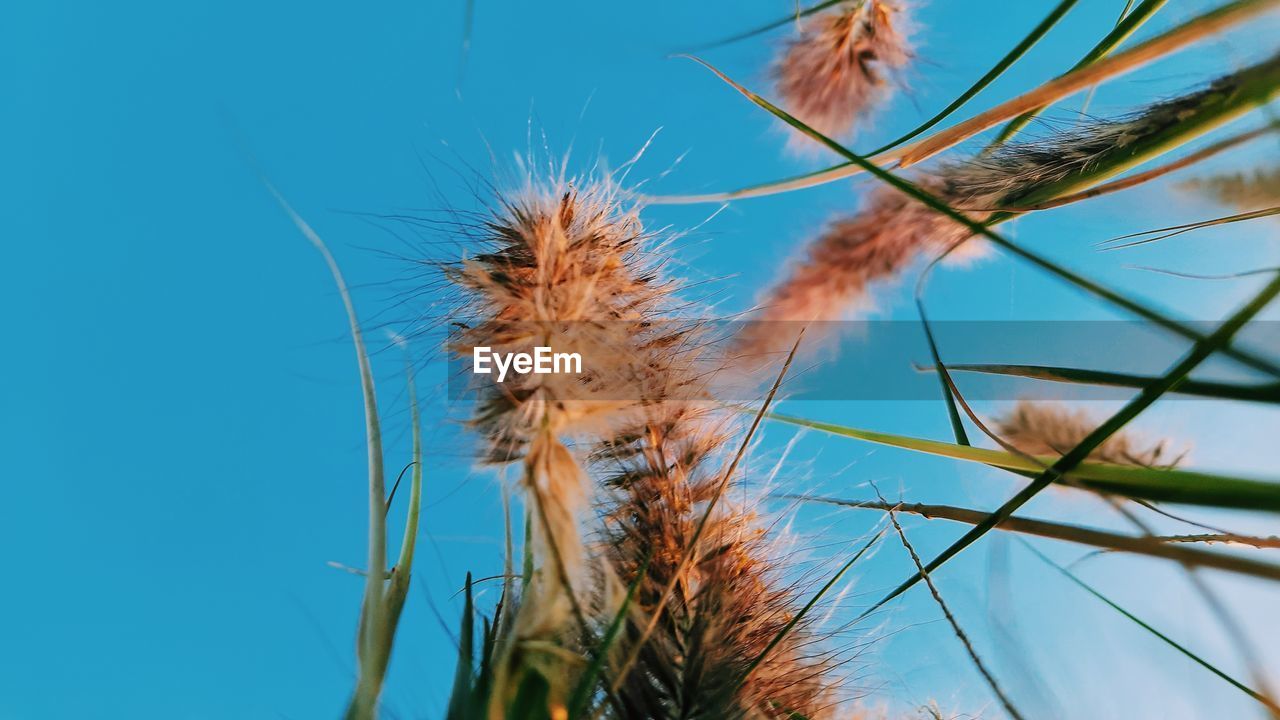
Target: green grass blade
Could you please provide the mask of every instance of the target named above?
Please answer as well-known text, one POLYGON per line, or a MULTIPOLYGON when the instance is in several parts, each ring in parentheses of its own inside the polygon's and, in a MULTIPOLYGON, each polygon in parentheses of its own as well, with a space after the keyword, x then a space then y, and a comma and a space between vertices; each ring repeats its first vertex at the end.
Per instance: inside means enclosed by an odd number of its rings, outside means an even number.
MULTIPOLYGON (((1105 57, 1126 39, 1161 8, 1169 0, 1146 0, 1131 12, 1126 12, 1113 29, 1063 76, 1088 66, 1105 57)), ((1015 118, 1002 129, 992 145, 1002 144, 1012 137, 1045 109, 1042 107, 1015 118)))
POLYGON ((339 266, 323 240, 295 210, 272 184, 264 179, 267 188, 297 228, 321 254, 339 291, 347 317, 358 364, 365 417, 368 467, 369 522, 367 579, 357 643, 357 655, 360 665, 356 689, 346 715, 353 720, 371 720, 375 715, 385 669, 385 659, 389 654, 389 646, 385 646, 388 621, 384 602, 386 579, 385 485, 380 424, 372 370, 352 298, 339 266))
POLYGON ((865 155, 871 156, 878 155, 911 140, 935 126, 965 104, 998 78, 1015 63, 1043 37, 1077 4, 1078 0, 1062 0, 1040 23, 998 62, 971 86, 938 113, 916 128, 884 146, 865 155))
MULTIPOLYGON (((1081 462, 1060 473, 1061 477, 1093 490, 1139 499, 1203 506, 1280 512, 1280 483, 1190 471, 1086 462, 1081 462)), ((1034 477, 1060 458, 1049 456, 1037 458, 996 450, 854 428, 770 412, 769 419, 830 434, 937 456, 978 463, 1034 477)))
POLYGON ((920 316, 941 388, 948 415, 957 444, 967 447, 971 444, 967 436, 952 390, 952 385, 947 368, 941 359, 932 330, 922 302, 918 296, 916 302, 918 312, 920 316))
POLYGON ((472 575, 468 573, 466 579, 463 614, 461 619, 459 637, 459 646, 453 686, 446 716, 447 720, 472 720, 474 715, 471 705, 473 698, 472 694, 474 654, 474 610, 472 588, 472 575))
POLYGON ((506 710, 506 720, 552 720, 549 710, 551 687, 548 679, 535 669, 529 668, 524 671, 517 690, 516 695, 512 703, 506 710))
POLYGON ((755 657, 743 672, 743 678, 749 677, 754 670, 762 663, 778 644, 785 639, 821 599, 860 558, 884 535, 885 531, 881 530, 856 552, 809 600, 786 624, 770 641, 766 647, 755 657))
POLYGON ((1105 604, 1193 661, 1246 694, 1274 712, 1280 709, 1265 696, 1249 687, 1194 653, 1125 609, 1089 585, 1065 568, 1059 565, 1028 543, 1022 544, 1040 559, 1057 570, 1075 584, 1105 604))
POLYGON ((582 717, 613 645, 626 620, 639 587, 646 577, 652 554, 650 553, 643 562, 631 584, 624 599, 597 646, 592 649, 593 657, 586 671, 578 683, 568 705, 568 717, 572 720, 582 717))
MULTIPOLYGON (((949 370, 1035 379, 1063 383, 1132 388, 1144 387, 1156 379, 1149 376, 1123 373, 1051 366, 1000 364, 954 364, 947 366, 949 370)), ((1268 403, 1280 403, 1280 383, 1271 383, 1248 385, 1206 381, 1187 380, 1172 390, 1173 394, 1191 395, 1226 400, 1237 400, 1268 403)))
POLYGON ((410 492, 406 520, 399 557, 391 576, 386 593, 386 612, 387 620, 385 644, 389 653, 408 593, 419 525, 422 492, 423 474, 420 409, 418 404, 412 363, 406 361, 407 390, 411 405, 412 469, 410 492))
POLYGON ((1120 236, 1099 244, 1105 245, 1104 250, 1113 250, 1126 249, 1166 239, 1189 232, 1205 228, 1269 217, 1280 214, 1280 206, 1276 206, 1212 219, 1154 229, 1120 236), (1147 235, 1156 235, 1127 243, 1117 244, 1119 240, 1141 237, 1147 235))
MULTIPOLYGON (((1054 80, 953 126, 909 145, 874 157, 876 161, 884 163, 896 160, 903 167, 923 161, 1019 113, 1042 106, 1078 91, 1132 71, 1156 59, 1212 34, 1217 33, 1274 8, 1279 0, 1235 0, 1189 20, 1129 50, 1054 80)), ((848 177, 866 169, 861 163, 851 162, 812 172, 798 177, 761 184, 729 192, 676 196, 649 196, 645 199, 652 204, 683 204, 727 201, 807 188, 848 177)), ((847 158, 851 153, 832 148, 847 158)), ((1174 127, 1181 127, 1187 123, 1177 123, 1174 127)), ((1110 175, 1098 178, 1099 182, 1110 175)))
MULTIPOLYGON (((866 155, 873 156, 898 146, 922 134, 953 113, 993 82, 1018 60, 1046 34, 1074 4, 1076 0, 1065 0, 981 78, 936 115, 915 129, 875 152, 866 155)), ((705 196, 691 196, 687 198, 654 198, 660 202, 680 201, 685 202, 724 201, 736 198, 743 198, 801 188, 832 181, 846 176, 857 169, 852 163, 844 162, 831 167, 781 180, 749 186, 727 193, 705 196)))
MULTIPOLYGON (((1083 440, 983 521, 942 552, 925 567, 930 573, 978 540, 1040 492, 1082 463, 1090 453, 1170 390, 1185 380, 1190 373, 1218 349, 1224 345, 1280 293, 1280 275, 1277 275, 1253 298, 1223 323, 1204 341, 1196 343, 1191 350, 1162 377, 1141 390, 1135 397, 1083 440)), ((911 588, 924 577, 918 571, 865 612, 864 617, 911 588)))

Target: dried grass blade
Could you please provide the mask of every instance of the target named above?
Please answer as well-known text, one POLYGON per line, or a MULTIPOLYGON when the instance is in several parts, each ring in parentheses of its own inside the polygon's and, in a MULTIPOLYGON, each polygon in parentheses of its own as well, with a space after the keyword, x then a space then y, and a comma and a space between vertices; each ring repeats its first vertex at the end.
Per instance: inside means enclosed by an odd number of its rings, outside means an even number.
MULTIPOLYGON (((956 364, 948 366, 951 371, 969 372, 1044 380, 1053 382, 1117 387, 1140 388, 1153 381, 1152 376, 1051 366, 996 364, 956 364)), ((1187 380, 1170 392, 1177 394, 1200 396, 1220 399, 1272 403, 1280 403, 1280 383, 1247 385, 1207 381, 1187 380)))

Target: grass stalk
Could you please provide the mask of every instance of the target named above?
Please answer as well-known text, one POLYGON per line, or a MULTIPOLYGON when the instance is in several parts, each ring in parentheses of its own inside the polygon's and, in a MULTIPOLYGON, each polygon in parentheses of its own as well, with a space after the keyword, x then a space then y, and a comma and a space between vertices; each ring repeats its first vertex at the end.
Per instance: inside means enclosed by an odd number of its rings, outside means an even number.
MULTIPOLYGON (((950 219, 1023 259, 1093 295, 1129 312, 1195 342, 1203 342, 1206 338, 1199 331, 1066 268, 1017 244, 992 230, 993 226, 1013 216, 1007 213, 997 213, 984 222, 978 222, 953 208, 945 202, 898 176, 887 171, 808 126, 777 106, 738 83, 713 66, 697 58, 693 58, 751 101, 801 132, 845 157, 874 176, 950 219)), ((1280 367, 1271 361, 1227 345, 1221 352, 1243 364, 1280 378, 1280 367)), ((1280 88, 1280 76, 1277 71, 1280 60, 1278 56, 1252 69, 1269 68, 1265 73, 1273 84, 1270 93, 1280 88)), ((1109 166, 1103 162, 1091 166, 1091 170, 1075 177, 1107 176, 1109 166)), ((1134 157, 1121 157, 1120 161, 1135 162, 1134 157)), ((1146 144, 1147 152, 1155 151, 1158 147, 1146 144)), ((1204 104, 1217 107, 1219 103, 1208 102, 1204 104)), ((1071 191, 1070 185, 1062 191, 1071 191)))
POLYGON ((1135 70, 1155 60, 1204 38, 1215 34, 1278 6, 1277 0, 1237 0, 1212 10, 1123 52, 1083 67, 952 127, 908 148, 899 159, 899 166, 904 168, 929 158, 1007 119, 1043 106, 1103 81, 1135 70))
MULTIPOLYGON (((1126 8, 1114 28, 1065 74, 1085 68, 1108 55, 1160 9, 1166 4, 1168 0, 1146 0, 1131 12, 1126 8)), ((1003 144, 1034 119, 1046 106, 1042 106, 1029 111, 1009 122, 1001 131, 991 145, 1003 144)))
POLYGON ((1025 716, 1016 707, 982 660, 972 642, 944 600, 936 584, 924 567, 918 554, 907 538, 904 530, 897 519, 893 509, 889 509, 888 513, 890 520, 902 543, 926 583, 935 602, 942 611, 946 620, 961 643, 974 666, 1010 716, 1016 720, 1024 720, 1025 716))
POLYGON ((871 156, 879 155, 919 136, 939 123, 965 104, 998 78, 1014 64, 1042 38, 1077 4, 1078 0, 1062 0, 1040 23, 999 61, 971 86, 935 115, 917 127, 893 141, 867 154, 871 156))
MULTIPOLYGON (((996 528, 1001 531, 1029 535, 1114 551, 1173 561, 1192 567, 1205 568, 1273 581, 1280 580, 1280 565, 1235 554, 1216 552, 1185 546, 1190 542, 1217 542, 1239 544, 1255 547, 1280 547, 1280 539, 1224 534, 1193 536, 1133 536, 1063 523, 1016 516, 1008 518, 996 528)), ((936 504, 912 503, 893 503, 871 500, 854 500, 802 495, 780 495, 776 497, 850 508, 905 512, 930 519, 939 519, 975 525, 989 516, 988 512, 976 509, 936 504)))

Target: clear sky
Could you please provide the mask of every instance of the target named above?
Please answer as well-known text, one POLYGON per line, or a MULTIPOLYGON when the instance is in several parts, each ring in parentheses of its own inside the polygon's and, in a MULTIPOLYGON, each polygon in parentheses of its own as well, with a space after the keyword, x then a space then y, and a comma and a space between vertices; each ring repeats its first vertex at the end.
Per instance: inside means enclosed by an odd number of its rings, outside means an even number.
MULTIPOLYGON (((535 144, 585 169, 601 157, 618 166, 662 128, 634 173, 662 193, 716 190, 795 173, 826 161, 783 154, 783 134, 762 114, 697 66, 667 54, 785 15, 791 2, 536 2, 477 0, 472 41, 463 67, 463 2, 46 2, 0 9, 0 298, 7 340, 0 365, 0 542, 4 581, 0 599, 0 719, 123 718, 335 718, 353 683, 353 638, 362 580, 327 563, 359 566, 364 556, 364 452, 358 382, 340 304, 321 261, 274 204, 254 171, 255 162, 329 241, 352 282, 373 346, 385 348, 389 332, 414 333, 439 298, 412 260, 461 252, 447 232, 414 229, 379 216, 476 207, 475 192, 535 144)), ((1040 717, 1246 717, 1256 712, 1239 694, 1046 571, 1020 547, 989 539, 947 567, 938 582, 1016 697, 1040 717)), ((420 381, 427 410, 427 482, 423 545, 385 699, 392 718, 440 718, 449 684, 463 577, 501 572, 499 481, 472 466, 469 441, 443 403, 441 367, 428 363, 420 381)), ((1192 318, 1217 319, 1251 291, 1255 281, 1199 284, 1124 268, 1137 263, 1205 273, 1276 265, 1275 225, 1254 224, 1185 237, 1127 255, 1094 253, 1091 243, 1114 235, 1223 214, 1203 201, 1145 189, 1021 222, 1011 230, 1026 244, 1192 318)), ((869 184, 843 184, 732 205, 675 247, 689 279, 715 278, 718 310, 740 312, 821 222, 851 207, 869 184)), ((912 85, 855 143, 863 149, 916 125, 969 85, 1049 11, 1051 2, 935 2, 916 9, 920 55, 912 85)), ((998 713, 927 594, 917 590, 847 638, 870 643, 852 670, 874 704, 908 708, 934 699, 947 711, 998 713)), ((868 479, 911 500, 993 505, 1016 487, 1005 476, 865 445, 806 435, 794 446, 776 482, 785 488, 865 497, 868 479)), ((946 270, 930 287, 929 304, 937 319, 1111 318, 1109 310, 1017 261, 998 256, 968 270, 946 270)), ((1123 557, 1098 557, 1078 568, 1092 583, 1237 673, 1242 669, 1178 570, 1123 557)), ((1275 412, 1162 402, 1138 427, 1194 440, 1196 465, 1274 477, 1275 412)), ((1274 49, 1275 24, 1185 53, 1101 89, 1089 112, 1109 116, 1231 69, 1274 49)), ((1124 0, 1083 0, 1057 30, 962 116, 1063 71, 1116 21, 1124 0)), ((946 417, 937 403, 795 405, 793 411, 865 427, 947 439, 946 417)), ((828 562, 882 517, 805 509, 790 526, 799 544, 828 562)), ((392 467, 407 461, 407 408, 399 355, 384 348, 376 357, 392 467)), ((1240 614, 1278 665, 1276 628, 1263 611, 1280 601, 1276 589, 1214 577, 1240 614)), ((887 544, 858 577, 832 621, 905 577, 909 564, 899 548, 887 544)), ((708 52, 707 57, 755 88, 783 31, 708 52)), ((1032 512, 1120 527, 1098 504, 1061 493, 1037 501, 1032 512)), ((649 225, 697 226, 715 207, 655 208, 649 225)), ((909 524, 923 554, 939 551, 958 527, 909 524)), ((1164 29, 1212 3, 1175 0, 1142 33, 1164 29)), ((907 285, 879 295, 882 316, 914 318, 907 285)), ((770 427, 754 463, 767 471, 792 434, 770 427)), ((1225 167, 1276 158, 1273 140, 1221 159, 1225 167)), ((1274 533, 1273 518, 1232 518, 1236 525, 1274 533)), ((1064 562, 1084 551, 1041 543, 1064 562)), ((1079 97, 1051 115, 1068 121, 1079 97)))

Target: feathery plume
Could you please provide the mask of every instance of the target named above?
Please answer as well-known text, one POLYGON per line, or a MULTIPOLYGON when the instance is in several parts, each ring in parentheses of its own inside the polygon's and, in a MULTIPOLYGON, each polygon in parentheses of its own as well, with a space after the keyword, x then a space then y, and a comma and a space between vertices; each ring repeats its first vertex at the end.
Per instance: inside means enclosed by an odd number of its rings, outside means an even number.
POLYGON ((647 638, 618 692, 629 717, 664 718, 695 717, 736 718, 830 718, 835 688, 829 675, 836 659, 815 648, 817 636, 810 625, 800 622, 754 669, 751 665, 794 616, 798 605, 796 591, 778 576, 777 550, 752 511, 720 498, 700 536, 695 531, 723 479, 722 449, 730 444, 730 433, 705 410, 673 407, 657 408, 643 428, 602 445, 598 457, 603 477, 617 499, 607 507, 605 524, 612 562, 623 579, 633 580, 647 557, 648 563, 623 648, 630 651, 654 613, 661 614, 655 631, 647 638), (658 604, 676 572, 675 591, 662 607, 658 604), (681 570, 682 559, 692 543, 692 560, 681 570))
MULTIPOLYGON (((1031 455, 1061 455, 1071 450, 1096 428, 1099 423, 1082 410, 1071 410, 1058 405, 1023 400, 1018 402, 1007 414, 997 417, 994 424, 1002 440, 1031 455)), ((1176 466, 1185 459, 1186 450, 1171 454, 1168 440, 1161 440, 1152 444, 1142 443, 1130 433, 1121 432, 1113 435, 1088 456, 1091 461, 1114 464, 1158 468, 1170 468, 1176 466)))
MULTIPOLYGON (((1178 129, 1186 119, 1204 110, 1210 117, 1216 107, 1258 77, 1273 73, 1280 64, 1280 54, 1257 65, 1218 79, 1199 90, 1153 105, 1126 118, 1089 122, 1046 139, 1004 144, 963 161, 946 162, 915 180, 917 186, 979 222, 998 211, 1011 210, 1073 191, 1123 169, 1178 129)), ((898 277, 921 256, 935 255, 970 237, 969 229, 891 188, 877 188, 860 212, 833 222, 808 246, 803 259, 791 267, 786 276, 763 294, 757 319, 768 321, 808 321, 839 320, 866 307, 872 285, 898 277)), ((746 336, 744 346, 750 353, 777 351, 766 327, 746 336)), ((983 251, 986 246, 968 241, 960 251, 983 251)))
MULTIPOLYGON (((467 291, 464 322, 450 345, 458 356, 469 357, 473 346, 488 346, 496 352, 527 352, 538 346, 580 351, 588 360, 581 375, 518 375, 481 387, 473 424, 484 438, 489 463, 523 462, 525 492, 531 506, 532 546, 537 567, 522 592, 496 674, 489 714, 497 718, 525 669, 550 680, 553 707, 563 702, 579 668, 546 649, 547 641, 574 653, 582 651, 570 613, 581 611, 588 634, 616 610, 616 589, 636 581, 645 558, 651 558, 617 649, 632 650, 649 618, 659 613, 659 627, 644 643, 616 698, 632 717, 823 717, 830 702, 829 657, 812 648, 816 639, 802 622, 750 672, 746 670, 795 613, 796 591, 778 578, 772 544, 751 510, 718 502, 693 549, 694 562, 680 563, 723 476, 723 455, 732 416, 710 402, 715 365, 700 325, 678 320, 671 298, 679 285, 662 277, 661 239, 647 233, 619 189, 606 181, 533 188, 501 204, 484 225, 486 251, 445 269, 450 280, 467 291), (594 498, 600 513, 601 563, 585 562, 592 553, 579 528, 594 498), (679 570, 678 591, 660 608, 661 591, 679 570)), ((608 657, 604 679, 616 670, 608 657)))
MULTIPOLYGON (((809 247, 804 260, 795 264, 787 278, 770 289, 763 300, 758 318, 764 321, 820 321, 841 319, 851 311, 867 309, 868 290, 874 282, 896 277, 924 251, 940 252, 963 240, 970 234, 968 229, 893 188, 877 188, 861 212, 832 222, 809 247)), ((926 191, 938 194, 946 193, 939 178, 927 178, 919 183, 926 191)))
POLYGON ((1273 206, 1280 201, 1280 167, 1270 169, 1256 168, 1250 173, 1240 172, 1193 179, 1180 184, 1182 189, 1203 194, 1217 202, 1245 211, 1273 206))
MULTIPOLYGON (((847 135, 857 122, 892 91, 888 74, 901 69, 911 60, 912 52, 903 31, 902 5, 893 0, 855 0, 805 21, 798 37, 791 41, 772 67, 778 94, 797 118, 830 137, 847 135)), ((813 147, 807 138, 793 133, 790 141, 793 148, 813 147)))
MULTIPOLYGON (((639 372, 627 350, 636 343, 661 343, 648 321, 670 295, 671 286, 657 279, 657 264, 647 252, 649 241, 635 212, 612 184, 594 183, 581 190, 571 183, 561 182, 531 187, 510 199, 502 199, 482 228, 485 252, 445 268, 446 276, 466 292, 460 315, 465 318, 451 342, 453 353, 469 359, 475 346, 502 353, 531 353, 540 346, 591 358, 585 373, 519 374, 479 387, 477 408, 472 421, 485 440, 487 461, 497 464, 522 460, 523 483, 530 510, 532 551, 537 567, 523 591, 498 673, 497 687, 509 686, 503 674, 531 666, 552 680, 552 695, 563 696, 568 684, 558 657, 523 651, 530 641, 572 642, 571 621, 576 614, 579 631, 586 631, 585 597, 596 578, 590 574, 580 526, 591 504, 592 490, 577 458, 565 443, 571 436, 605 432, 615 416, 640 401, 644 390, 655 390, 652 383, 631 393, 628 385, 639 372)), ((490 709, 496 713, 507 699, 498 693, 490 709)))

